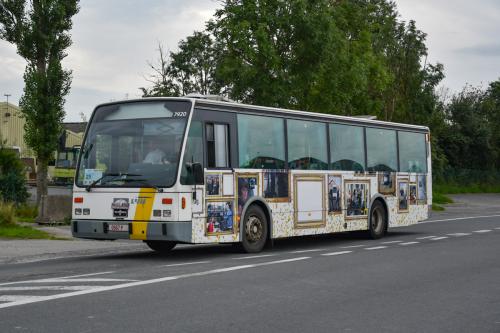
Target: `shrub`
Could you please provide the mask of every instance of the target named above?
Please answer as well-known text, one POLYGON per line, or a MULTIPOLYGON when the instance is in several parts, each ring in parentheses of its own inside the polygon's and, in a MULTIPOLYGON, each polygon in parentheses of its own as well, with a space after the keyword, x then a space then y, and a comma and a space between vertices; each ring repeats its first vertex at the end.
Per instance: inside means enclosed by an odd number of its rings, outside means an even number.
POLYGON ((13 203, 9 203, 1 202, 0 200, 0 226, 6 226, 13 225, 16 223, 15 210, 15 206, 13 203))
POLYGON ((38 209, 36 205, 22 204, 17 207, 16 208, 16 215, 17 217, 28 218, 36 218, 38 214, 38 209))
POLYGON ((12 151, 0 148, 0 199, 6 202, 25 203, 29 195, 26 188, 24 165, 16 154, 12 151))

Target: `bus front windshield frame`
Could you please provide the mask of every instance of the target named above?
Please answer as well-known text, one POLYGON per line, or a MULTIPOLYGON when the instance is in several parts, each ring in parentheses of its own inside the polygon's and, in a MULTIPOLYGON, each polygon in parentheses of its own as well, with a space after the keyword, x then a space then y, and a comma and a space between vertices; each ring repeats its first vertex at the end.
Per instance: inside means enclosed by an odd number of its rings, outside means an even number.
POLYGON ((192 102, 179 100, 148 101, 130 102, 100 106, 94 113, 85 140, 80 157, 75 184, 79 187, 106 187, 139 188, 143 187, 162 188, 172 187, 175 183, 181 156, 181 151, 192 102))

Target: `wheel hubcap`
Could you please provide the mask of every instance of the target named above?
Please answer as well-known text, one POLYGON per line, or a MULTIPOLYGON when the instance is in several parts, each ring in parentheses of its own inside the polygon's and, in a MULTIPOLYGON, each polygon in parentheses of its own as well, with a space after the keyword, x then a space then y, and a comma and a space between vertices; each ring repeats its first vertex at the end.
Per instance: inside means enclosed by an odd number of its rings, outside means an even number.
POLYGON ((255 242, 259 241, 262 237, 263 230, 263 226, 262 222, 258 217, 254 216, 250 216, 247 221, 245 230, 246 234, 246 238, 251 242, 255 242))

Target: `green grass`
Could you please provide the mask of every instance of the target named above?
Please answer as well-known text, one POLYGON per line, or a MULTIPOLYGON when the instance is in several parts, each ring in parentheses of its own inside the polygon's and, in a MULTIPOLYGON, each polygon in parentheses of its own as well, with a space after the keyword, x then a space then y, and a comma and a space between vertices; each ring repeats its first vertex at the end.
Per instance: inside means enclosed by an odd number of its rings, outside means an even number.
POLYGON ((443 211, 446 209, 442 206, 437 204, 432 204, 432 210, 435 211, 443 211))
POLYGON ((28 227, 16 225, 0 225, 0 238, 19 239, 58 239, 43 231, 35 229, 28 227))
POLYGON ((453 203, 453 200, 449 197, 441 192, 439 192, 433 191, 433 204, 439 204, 437 205, 453 203))
POLYGON ((30 223, 34 223, 36 222, 36 218, 32 217, 23 217, 17 216, 16 218, 18 222, 30 223))

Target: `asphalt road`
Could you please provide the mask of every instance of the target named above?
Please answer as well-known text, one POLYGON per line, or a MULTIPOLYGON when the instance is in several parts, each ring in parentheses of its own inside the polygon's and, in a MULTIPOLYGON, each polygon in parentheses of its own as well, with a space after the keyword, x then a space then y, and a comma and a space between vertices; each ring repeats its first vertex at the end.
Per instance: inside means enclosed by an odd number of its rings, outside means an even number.
POLYGON ((474 204, 467 203, 468 197, 463 197, 445 213, 433 216, 428 222, 408 227, 393 229, 386 238, 374 241, 365 239, 358 234, 345 234, 277 241, 273 248, 256 255, 240 254, 231 246, 182 246, 165 257, 146 250, 124 249, 117 253, 55 259, 36 262, 0 265, 0 332, 205 332, 220 331, 259 332, 263 331, 318 332, 500 332, 500 209, 498 196, 477 197, 474 204))

